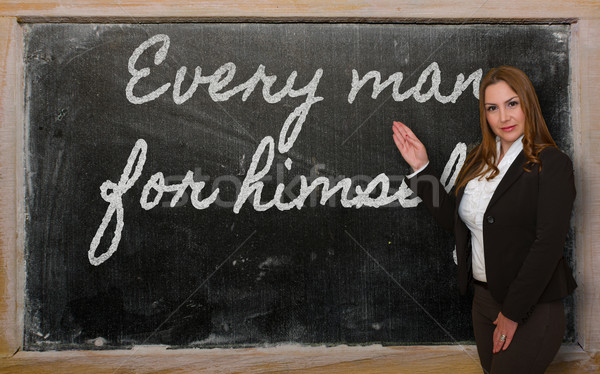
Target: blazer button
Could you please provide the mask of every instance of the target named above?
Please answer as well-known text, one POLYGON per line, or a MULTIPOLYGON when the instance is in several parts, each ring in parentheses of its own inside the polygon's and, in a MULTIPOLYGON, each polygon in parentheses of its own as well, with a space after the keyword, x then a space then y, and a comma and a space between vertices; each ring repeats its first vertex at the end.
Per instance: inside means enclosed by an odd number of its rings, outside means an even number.
POLYGON ((489 216, 487 217, 487 221, 489 224, 493 224, 495 221, 494 217, 493 216, 489 216))

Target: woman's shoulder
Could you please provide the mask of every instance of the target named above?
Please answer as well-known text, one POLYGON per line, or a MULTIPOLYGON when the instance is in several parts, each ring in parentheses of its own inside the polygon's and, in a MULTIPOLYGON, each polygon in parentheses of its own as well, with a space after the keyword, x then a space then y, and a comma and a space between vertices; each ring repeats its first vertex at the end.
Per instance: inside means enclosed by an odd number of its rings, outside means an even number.
POLYGON ((541 151, 538 156, 542 162, 542 163, 546 161, 550 162, 565 163, 572 163, 570 157, 558 148, 553 146, 548 146, 541 151))
POLYGON ((573 169, 573 165, 571 160, 569 156, 555 146, 550 146, 545 148, 540 152, 538 156, 541 162, 542 166, 542 170, 547 167, 554 169, 561 169, 563 168, 571 170, 573 169))

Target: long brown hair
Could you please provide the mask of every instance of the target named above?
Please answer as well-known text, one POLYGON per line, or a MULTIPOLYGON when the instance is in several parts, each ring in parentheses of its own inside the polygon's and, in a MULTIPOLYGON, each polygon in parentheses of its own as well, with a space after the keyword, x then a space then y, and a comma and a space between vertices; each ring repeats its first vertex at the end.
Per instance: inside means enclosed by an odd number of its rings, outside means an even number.
POLYGON ((527 171, 531 171, 531 167, 535 165, 542 166, 538 154, 546 147, 557 147, 549 132, 541 111, 537 96, 531 82, 523 71, 510 66, 500 66, 489 71, 481 82, 479 90, 479 101, 480 123, 482 138, 482 142, 470 152, 458 177, 456 193, 471 180, 487 174, 491 170, 490 176, 485 177, 489 180, 497 176, 499 171, 496 165, 496 137, 487 122, 485 108, 485 90, 489 86, 502 81, 508 84, 511 88, 518 95, 525 118, 523 144, 523 150, 527 161, 523 167, 527 171))

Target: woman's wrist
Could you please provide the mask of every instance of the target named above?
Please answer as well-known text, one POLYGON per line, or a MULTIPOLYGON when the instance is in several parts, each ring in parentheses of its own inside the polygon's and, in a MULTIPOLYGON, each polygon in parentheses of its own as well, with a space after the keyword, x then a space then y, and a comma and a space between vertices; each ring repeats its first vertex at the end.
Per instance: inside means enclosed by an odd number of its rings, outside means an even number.
POLYGON ((429 162, 428 160, 425 164, 415 170, 413 167, 413 173, 412 173, 409 175, 407 175, 407 179, 408 177, 409 179, 415 176, 425 169, 429 164, 429 162))

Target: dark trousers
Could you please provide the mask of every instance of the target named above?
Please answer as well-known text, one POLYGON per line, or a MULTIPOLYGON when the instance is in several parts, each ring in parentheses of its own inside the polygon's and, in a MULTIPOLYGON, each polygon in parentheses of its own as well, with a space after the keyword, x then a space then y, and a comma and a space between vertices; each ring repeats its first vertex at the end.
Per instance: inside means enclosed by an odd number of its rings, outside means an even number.
POLYGON ((475 285, 475 291, 472 310, 474 333, 479 357, 484 373, 493 374, 509 373, 514 374, 525 373, 529 374, 544 373, 556 354, 562 343, 566 324, 563 304, 561 300, 553 302, 537 304, 532 314, 525 323, 519 325, 508 349, 495 354, 492 353, 493 345, 493 332, 496 327, 493 323, 501 310, 501 305, 494 300, 488 290, 479 285, 475 285))

